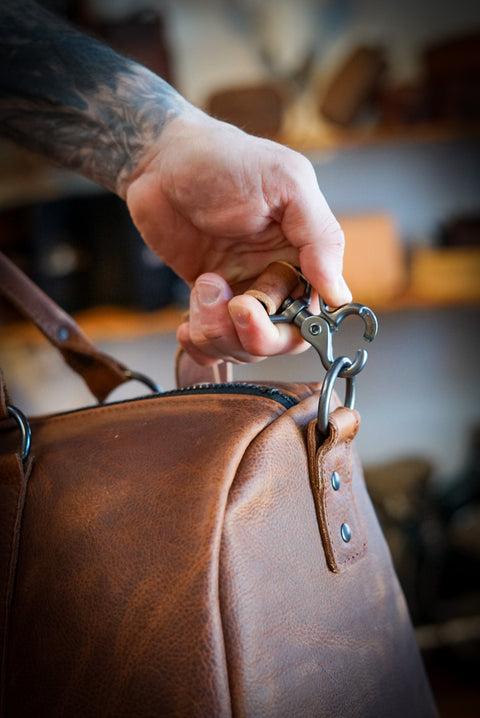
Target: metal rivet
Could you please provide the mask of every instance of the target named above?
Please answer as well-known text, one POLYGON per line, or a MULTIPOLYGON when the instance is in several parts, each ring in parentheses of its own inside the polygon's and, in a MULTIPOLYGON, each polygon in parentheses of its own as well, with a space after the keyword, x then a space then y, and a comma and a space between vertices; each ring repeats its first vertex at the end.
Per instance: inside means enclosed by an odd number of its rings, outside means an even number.
POLYGON ((58 335, 59 339, 63 341, 69 338, 69 331, 67 327, 61 326, 58 330, 58 335))
POLYGON ((334 490, 337 491, 340 487, 340 477, 338 473, 339 472, 334 471, 332 474, 331 479, 331 483, 334 490))
POLYGON ((348 524, 347 523, 343 523, 341 527, 341 534, 342 540, 347 544, 350 540, 352 535, 351 530, 348 524))
POLYGON ((309 327, 309 333, 313 335, 318 335, 321 333, 322 329, 320 325, 318 324, 311 324, 309 327))

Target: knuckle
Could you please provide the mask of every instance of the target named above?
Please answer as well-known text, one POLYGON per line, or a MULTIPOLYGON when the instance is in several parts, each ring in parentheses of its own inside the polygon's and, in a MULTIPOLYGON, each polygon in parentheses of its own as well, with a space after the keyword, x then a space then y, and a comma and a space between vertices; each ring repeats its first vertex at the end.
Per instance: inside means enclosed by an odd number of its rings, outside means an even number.
POLYGON ((202 330, 203 342, 214 343, 224 340, 227 334, 227 327, 222 327, 218 324, 202 323, 202 330))

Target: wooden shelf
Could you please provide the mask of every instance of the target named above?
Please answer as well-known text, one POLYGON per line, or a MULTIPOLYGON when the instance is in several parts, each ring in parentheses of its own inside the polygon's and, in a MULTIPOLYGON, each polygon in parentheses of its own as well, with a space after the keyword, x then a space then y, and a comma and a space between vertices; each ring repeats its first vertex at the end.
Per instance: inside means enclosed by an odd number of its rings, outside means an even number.
MULTIPOLYGON (((184 310, 171 307, 151 312, 144 312, 109 306, 105 306, 83 311, 75 315, 75 319, 87 336, 95 342, 102 340, 130 340, 138 337, 166 333, 175 333, 185 314, 184 310)), ((47 341, 35 326, 29 322, 22 320, 0 326, 1 344, 5 346, 36 344, 47 341)))
MULTIPOLYGON (((364 301, 376 312, 435 309, 459 306, 480 307, 480 248, 465 248, 461 249, 418 249, 412 257, 412 272, 409 286, 405 291, 387 299, 385 296, 355 297, 358 301, 364 301)), ((144 312, 115 307, 99 307, 78 313, 75 318, 86 334, 95 342, 109 340, 131 340, 139 337, 167 333, 175 333, 185 314, 184 309, 166 308, 151 312, 144 312)), ((46 341, 37 329, 30 323, 20 321, 0 327, 3 347, 13 348, 19 345, 36 345, 46 341)))
POLYGON ((480 247, 451 247, 438 249, 432 248, 418 248, 412 253, 410 265, 410 292, 412 297, 416 297, 419 301, 430 302, 441 305, 456 304, 460 302, 474 304, 480 302, 480 247))
POLYGON ((277 140, 307 154, 328 150, 332 151, 360 147, 391 144, 392 145, 411 143, 429 143, 446 142, 464 139, 480 139, 480 126, 476 124, 461 125, 450 123, 421 123, 408 126, 403 125, 393 126, 368 126, 349 129, 341 128, 321 122, 315 123, 309 122, 287 128, 277 140))
POLYGON ((429 296, 409 290, 402 294, 398 295, 387 303, 384 299, 367 303, 375 312, 380 313, 398 312, 402 311, 415 310, 419 311, 432 309, 433 310, 446 309, 454 307, 480 307, 480 296, 472 297, 460 292, 456 295, 449 294, 443 297, 439 295, 435 296, 429 296))
POLYGON ((338 217, 345 234, 346 242, 344 258, 344 275, 356 301, 361 301, 377 311, 391 311, 405 309, 431 308, 480 304, 480 247, 414 247, 409 250, 403 245, 396 226, 395 218, 386 213, 338 217))

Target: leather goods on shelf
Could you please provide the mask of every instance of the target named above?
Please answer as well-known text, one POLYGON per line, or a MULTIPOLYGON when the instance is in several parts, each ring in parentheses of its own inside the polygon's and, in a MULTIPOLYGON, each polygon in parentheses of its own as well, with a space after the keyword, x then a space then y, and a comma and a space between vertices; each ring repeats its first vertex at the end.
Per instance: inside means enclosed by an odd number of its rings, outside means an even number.
MULTIPOLYGON (((321 384, 290 383, 270 385, 210 384, 52 415, 30 417, 31 449, 21 429, 26 424, 0 379, 0 615, 2 658, 2 714, 8 718, 194 716, 204 718, 234 716, 342 716, 427 718, 436 714, 406 607, 386 545, 368 496, 353 440, 360 424, 359 414, 332 401, 328 437, 321 442, 315 427, 321 384)), ((126 377, 124 366, 95 349, 70 318, 43 295, 5 259, 0 258, 0 292, 40 327, 101 400, 126 377)))
POLYGON ((375 305, 386 305, 403 294, 408 286, 408 271, 405 253, 394 217, 387 213, 368 213, 360 215, 342 216, 339 220, 345 235, 346 242, 344 258, 343 271, 346 281, 354 296, 361 297, 365 303, 375 305))
POLYGON ((282 128, 287 100, 286 92, 276 83, 266 83, 252 86, 237 87, 215 91, 206 100, 206 111, 218 119, 231 123, 252 134, 264 137, 276 137, 282 128))
POLYGON ((319 107, 320 113, 325 119, 343 126, 348 126, 355 123, 364 109, 378 108, 379 93, 386 68, 385 51, 382 47, 366 46, 354 48, 333 76, 320 100, 319 107))
POLYGON ((480 40, 480 33, 477 22, 476 27, 459 34, 444 38, 427 46, 423 53, 423 72, 429 100, 431 117, 435 120, 465 123, 478 123, 480 119, 480 54, 478 49, 480 40))
POLYGON ((410 291, 412 296, 419 301, 434 301, 447 304, 462 301, 478 303, 480 299, 480 247, 446 247, 442 248, 422 247, 415 247, 411 253, 411 274, 410 291))

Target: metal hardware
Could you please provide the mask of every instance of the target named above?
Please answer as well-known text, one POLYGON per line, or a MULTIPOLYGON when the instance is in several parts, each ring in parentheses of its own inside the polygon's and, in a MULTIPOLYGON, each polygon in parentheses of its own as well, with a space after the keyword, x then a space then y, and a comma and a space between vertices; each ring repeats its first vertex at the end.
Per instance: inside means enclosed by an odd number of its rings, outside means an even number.
POLYGON ((133 380, 139 381, 149 388, 153 393, 161 393, 162 389, 156 382, 146 375, 142 373, 129 370, 125 370, 125 375, 128 381, 133 380))
POLYGON ((28 421, 24 415, 19 409, 12 405, 7 405, 7 410, 10 415, 13 416, 17 423, 20 430, 21 435, 20 458, 24 461, 27 459, 30 451, 31 441, 31 429, 28 421))
POLYGON ((352 534, 350 526, 346 523, 343 523, 340 530, 342 540, 346 543, 347 543, 351 540, 352 534))
MULTIPOLYGON (((328 420, 330 404, 335 382, 344 368, 349 366, 350 360, 346 357, 339 357, 333 363, 327 372, 323 383, 319 402, 317 427, 319 432, 322 436, 328 435, 328 420)), ((354 409, 356 394, 356 376, 346 376, 346 390, 344 402, 344 406, 350 409, 354 409)))
MULTIPOLYGON (((340 324, 349 316, 357 315, 363 320, 364 326, 363 338, 368 342, 372 342, 378 331, 377 318, 370 308, 360 303, 350 303, 331 310, 319 296, 319 314, 313 314, 309 309, 313 293, 312 286, 298 269, 299 278, 303 284, 303 293, 299 298, 286 297, 276 314, 269 316, 272 323, 292 323, 299 327, 303 337, 316 350, 327 373, 322 388, 318 411, 318 430, 320 435, 324 437, 328 436, 328 419, 331 397, 336 379, 340 377, 346 379, 346 391, 344 405, 348 408, 354 409, 356 390, 356 375, 362 371, 368 358, 366 349, 359 349, 353 360, 345 356, 335 357, 333 350, 333 334, 338 331, 340 324)), ((338 489, 332 481, 333 489, 338 489)))
POLYGON ((337 471, 333 471, 331 478, 331 483, 334 490, 337 491, 339 490, 341 481, 340 482, 340 477, 337 471))
MULTIPOLYGON (((335 361, 332 337, 346 317, 354 315, 360 316, 365 325, 363 337, 368 343, 374 340, 378 330, 378 324, 375 314, 365 305, 358 303, 351 303, 332 310, 319 297, 320 307, 319 315, 315 315, 309 310, 312 294, 312 287, 299 271, 299 277, 305 286, 302 296, 296 299, 289 297, 283 302, 278 312, 270 317, 272 323, 293 323, 298 326, 304 339, 313 346, 318 353, 323 366, 328 371, 335 361)), ((356 351, 355 360, 349 360, 338 375, 344 378, 356 376, 364 368, 369 354, 364 348, 356 351)))

